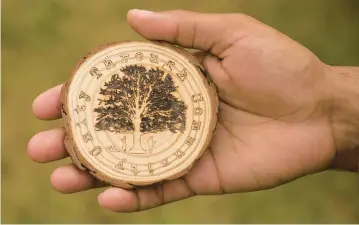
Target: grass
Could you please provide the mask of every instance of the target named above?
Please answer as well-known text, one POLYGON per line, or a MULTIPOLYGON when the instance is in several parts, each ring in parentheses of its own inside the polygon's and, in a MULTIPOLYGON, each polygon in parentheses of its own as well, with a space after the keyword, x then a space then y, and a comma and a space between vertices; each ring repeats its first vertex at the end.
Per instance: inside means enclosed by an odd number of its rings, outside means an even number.
POLYGON ((359 197, 357 179, 357 174, 338 172, 327 172, 306 177, 280 187, 265 191, 219 196, 205 196, 193 198, 136 214, 115 214, 100 208, 97 203, 97 194, 102 190, 95 190, 63 196, 52 189, 49 178, 52 171, 56 166, 71 162, 67 159, 49 164, 37 164, 31 161, 26 154, 27 142, 36 132, 60 125, 62 121, 44 122, 36 120, 31 113, 31 103, 39 93, 66 80, 78 59, 99 44, 120 40, 138 40, 142 39, 126 24, 126 12, 131 8, 140 8, 152 10, 184 9, 205 12, 225 13, 232 12, 241 12, 249 14, 278 29, 309 48, 328 64, 359 66, 359 2, 355 0, 318 0, 314 1, 258 0, 251 1, 229 0, 172 1, 108 0, 2 0, 2 110, 2 210, 1 215, 3 223, 220 223, 359 223, 359 197))

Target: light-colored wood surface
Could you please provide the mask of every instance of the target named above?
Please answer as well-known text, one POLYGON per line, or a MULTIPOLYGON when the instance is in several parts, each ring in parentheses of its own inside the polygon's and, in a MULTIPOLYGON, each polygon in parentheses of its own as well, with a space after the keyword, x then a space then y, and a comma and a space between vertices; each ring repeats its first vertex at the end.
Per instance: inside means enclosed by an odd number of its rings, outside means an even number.
POLYGON ((65 146, 74 163, 82 170, 87 170, 98 179, 115 186, 126 188, 151 184, 180 177, 187 173, 207 148, 209 144, 217 122, 218 106, 218 99, 215 87, 196 58, 183 49, 163 42, 129 42, 112 43, 101 47, 90 53, 78 63, 72 75, 62 90, 62 114, 66 131, 65 146))

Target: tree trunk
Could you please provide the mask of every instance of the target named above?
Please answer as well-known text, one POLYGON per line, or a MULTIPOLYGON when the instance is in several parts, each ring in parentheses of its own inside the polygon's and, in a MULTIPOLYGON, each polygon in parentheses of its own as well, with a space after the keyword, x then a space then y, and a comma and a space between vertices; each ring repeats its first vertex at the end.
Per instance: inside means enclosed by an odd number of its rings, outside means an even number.
POLYGON ((130 154, 146 154, 146 150, 143 149, 141 145, 141 136, 140 127, 141 119, 135 119, 134 122, 135 130, 133 134, 133 146, 129 151, 130 154))

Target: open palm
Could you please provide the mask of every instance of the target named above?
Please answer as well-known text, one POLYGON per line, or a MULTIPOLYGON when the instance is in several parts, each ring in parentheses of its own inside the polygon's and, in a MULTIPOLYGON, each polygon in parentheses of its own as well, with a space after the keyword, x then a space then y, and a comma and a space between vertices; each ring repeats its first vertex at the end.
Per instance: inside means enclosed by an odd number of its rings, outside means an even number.
MULTIPOLYGON (((271 188, 305 175, 323 170, 329 167, 335 155, 334 143, 329 118, 327 91, 324 87, 326 66, 307 49, 275 30, 247 16, 241 15, 217 15, 178 11, 155 13, 133 10, 128 13, 129 24, 141 35, 150 40, 163 40, 186 47, 200 50, 196 54, 217 86, 220 99, 219 121, 209 148, 188 175, 182 178, 132 191, 111 187, 99 195, 99 201, 102 206, 114 211, 129 212, 143 210, 196 195, 230 193, 271 188)), ((29 156, 37 162, 48 162, 68 157, 63 145, 64 131, 59 128, 39 133, 33 137, 29 143, 29 156)), ((79 171, 73 164, 58 168, 52 175, 52 183, 55 189, 65 194, 103 186, 86 172, 79 171)), ((34 102, 34 114, 41 119, 55 119, 60 117, 60 85, 40 95, 34 102)))

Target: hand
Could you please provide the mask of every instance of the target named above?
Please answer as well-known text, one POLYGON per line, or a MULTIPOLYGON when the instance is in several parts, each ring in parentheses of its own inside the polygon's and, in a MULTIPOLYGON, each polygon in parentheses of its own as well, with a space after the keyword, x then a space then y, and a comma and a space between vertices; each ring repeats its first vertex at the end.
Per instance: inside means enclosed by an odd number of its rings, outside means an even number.
MULTIPOLYGON (((199 50, 196 54, 218 87, 220 102, 220 112, 218 124, 210 147, 188 175, 180 179, 169 181, 163 184, 139 189, 134 191, 111 187, 99 195, 98 199, 101 206, 114 211, 129 212, 143 210, 197 195, 232 193, 272 188, 306 175, 328 169, 332 164, 336 154, 335 140, 330 120, 331 92, 328 66, 323 63, 310 51, 276 30, 248 16, 240 14, 217 15, 180 11, 155 13, 133 10, 128 13, 128 20, 131 27, 146 39, 167 41, 182 46, 199 50)), ((64 131, 61 127, 36 134, 29 143, 28 155, 36 162, 49 162, 67 157, 63 143, 64 131)), ((79 171, 74 165, 66 165, 55 170, 51 177, 52 186, 61 193, 72 193, 102 186, 94 178, 85 172, 79 171)), ((34 113, 39 119, 48 120, 60 118, 60 85, 43 93, 34 101, 33 108, 34 113)))

